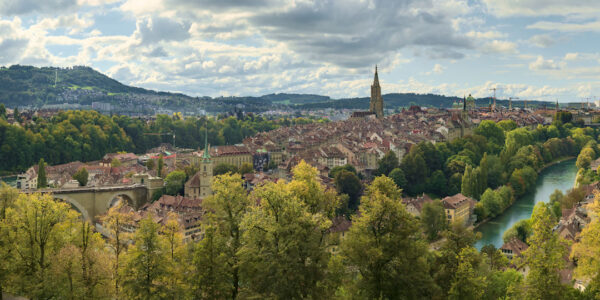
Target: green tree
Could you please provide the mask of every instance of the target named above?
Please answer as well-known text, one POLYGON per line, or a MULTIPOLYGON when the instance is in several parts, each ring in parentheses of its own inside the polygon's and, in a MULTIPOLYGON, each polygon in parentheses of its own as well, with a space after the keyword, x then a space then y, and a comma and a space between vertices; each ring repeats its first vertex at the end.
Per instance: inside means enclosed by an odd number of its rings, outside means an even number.
POLYGON ((379 160, 378 161, 378 167, 376 171, 377 174, 381 175, 385 175, 387 176, 391 171, 399 166, 399 162, 397 157, 394 152, 390 151, 389 151, 379 160))
POLYGON ((490 274, 488 274, 487 279, 488 282, 484 299, 496 300, 497 299, 522 299, 523 297, 521 293, 523 281, 523 275, 518 271, 508 267, 505 271, 495 271, 490 274))
POLYGON ((51 275, 51 268, 58 262, 54 259, 62 247, 66 244, 71 233, 65 230, 71 224, 77 223, 77 213, 70 209, 67 203, 54 201, 51 195, 31 194, 20 194, 13 207, 7 209, 4 224, 7 228, 6 237, 14 249, 14 265, 12 286, 7 290, 11 293, 37 299, 46 299, 55 297, 59 292, 54 289, 54 279, 51 275))
POLYGON ((250 173, 254 173, 254 169, 252 165, 253 164, 247 163, 243 163, 239 170, 239 173, 242 175, 250 173))
POLYGON ((173 171, 168 174, 165 179, 165 184, 166 194, 170 195, 174 195, 183 194, 185 181, 186 177, 187 177, 185 172, 183 171, 173 171))
POLYGON ((492 218, 498 215, 503 211, 502 200, 496 191, 488 188, 483 194, 480 201, 486 210, 492 218))
POLYGON ((160 225, 155 223, 150 214, 139 222, 139 226, 133 237, 134 243, 125 256, 125 266, 123 270, 123 290, 129 299, 163 299, 166 295, 166 280, 172 275, 168 273, 168 255, 169 251, 166 244, 165 238, 159 234, 160 225))
POLYGON ((492 244, 489 244, 482 247, 480 252, 485 255, 485 258, 488 266, 491 271, 496 271, 505 269, 509 265, 509 261, 505 255, 498 249, 492 244))
POLYGON ((6 109, 4 104, 2 103, 0 103, 0 118, 2 118, 6 119, 7 115, 6 117, 6 109))
POLYGON ((428 178, 427 182, 429 190, 439 196, 444 196, 446 195, 446 191, 447 183, 446 178, 442 170, 437 170, 432 173, 432 174, 430 178, 428 178))
POLYGON ((600 213, 600 200, 598 196, 596 196, 593 204, 588 207, 592 218, 590 224, 584 227, 580 235, 580 241, 574 244, 571 257, 577 261, 577 266, 575 270, 575 275, 579 278, 584 278, 590 280, 590 286, 587 287, 597 296, 599 292, 600 282, 600 220, 598 217, 600 213))
POLYGON ((362 184, 360 180, 357 175, 351 172, 344 170, 342 170, 338 172, 337 171, 334 181, 337 191, 341 194, 345 194, 349 196, 348 208, 350 211, 354 211, 358 208, 359 202, 360 193, 362 189, 362 184))
POLYGON ((529 299, 560 299, 564 289, 560 281, 559 271, 564 267, 564 262, 563 258, 566 248, 556 232, 552 231, 555 224, 552 214, 542 202, 535 205, 531 219, 533 232, 530 238, 528 239, 529 247, 523 254, 525 264, 529 267, 530 271, 525 279, 526 289, 526 297, 529 299))
POLYGON ((13 116, 14 120, 20 123, 22 122, 21 114, 20 113, 18 109, 18 107, 15 107, 13 111, 13 116))
POLYGON ((6 283, 9 277, 12 273, 12 270, 15 266, 13 248, 9 234, 10 232, 9 228, 5 224, 6 214, 8 210, 13 208, 16 201, 19 195, 18 190, 11 187, 4 182, 0 182, 0 296, 4 292, 6 283))
POLYGON ((442 202, 439 200, 434 200, 436 201, 424 203, 422 208, 421 215, 421 222, 423 226, 428 239, 431 241, 436 240, 441 232, 443 232, 447 227, 448 222, 447 221, 445 211, 442 202))
POLYGON ((473 176, 474 169, 469 165, 467 165, 464 172, 464 175, 462 176, 461 191, 462 194, 468 197, 474 197, 477 188, 476 185, 477 184, 476 179, 477 178, 473 176))
POLYGON ((485 292, 486 285, 486 281, 485 277, 479 274, 473 265, 473 260, 479 255, 474 247, 467 247, 462 249, 459 255, 459 262, 456 273, 452 282, 448 299, 457 299, 455 300, 471 299, 475 300, 482 299, 485 292))
POLYGON ((500 196, 502 200, 502 207, 505 209, 511 205, 514 201, 514 194, 512 189, 508 186, 503 186, 497 190, 497 192, 500 196))
POLYGON ((475 133, 483 136, 487 138, 488 143, 488 147, 492 153, 498 153, 505 142, 505 137, 504 130, 498 124, 493 121, 489 120, 483 120, 479 125, 474 131, 475 133))
POLYGON ((147 166, 148 170, 153 170, 155 167, 155 163, 153 159, 148 159, 146 163, 146 168, 147 166))
POLYGON ((509 183, 511 187, 514 191, 516 196, 521 196, 527 192, 530 187, 534 185, 537 179, 537 173, 531 167, 527 166, 522 169, 515 169, 510 177, 509 183))
POLYGON ((122 163, 119 159, 115 158, 113 158, 111 162, 111 167, 119 167, 123 164, 122 163))
POLYGON ((73 176, 73 179, 77 180, 79 184, 79 186, 86 186, 88 181, 88 176, 89 176, 86 168, 84 167, 83 167, 77 171, 73 176))
MULTIPOLYGON (((309 183, 301 176, 306 175, 295 172, 295 179, 289 183, 281 181, 277 183, 269 182, 253 190, 251 198, 260 203, 244 215, 241 227, 243 238, 242 248, 239 252, 241 259, 241 266, 248 289, 245 298, 268 298, 289 299, 312 298, 328 298, 333 291, 327 289, 325 285, 329 258, 325 236, 331 223, 320 210, 312 211, 320 206, 310 207, 311 199, 302 194, 300 190, 309 191, 309 183)), ((305 163, 301 163, 299 168, 304 168, 305 163)))
POLYGON ((401 168, 394 168, 389 174, 389 176, 394 182, 397 186, 397 187, 401 189, 405 187, 406 187, 407 181, 405 176, 404 173, 401 168))
POLYGON ((558 121, 563 124, 565 124, 571 122, 573 118, 572 113, 567 111, 558 111, 554 116, 554 120, 557 121, 558 121))
POLYGON ((589 153, 585 153, 582 151, 578 156, 576 162, 576 166, 580 169, 588 169, 593 159, 593 158, 589 153))
POLYGON ((425 183, 424 179, 428 177, 428 168, 426 163, 422 155, 418 153, 411 151, 410 153, 404 156, 402 161, 401 168, 403 171, 407 181, 407 183, 404 191, 410 195, 414 195, 419 194, 424 191, 425 187, 425 183))
POLYGON ((66 245, 59 250, 53 258, 54 262, 50 269, 54 290, 56 294, 55 298, 66 299, 101 299, 110 297, 110 291, 104 288, 110 281, 110 272, 109 253, 100 234, 93 231, 92 227, 87 221, 79 220, 79 222, 68 223, 66 230, 70 235, 66 245))
POLYGON ((226 236, 217 232, 217 228, 213 225, 203 224, 204 232, 204 237, 197 243, 193 247, 192 272, 192 276, 188 276, 189 284, 192 294, 195 299, 226 299, 231 297, 233 292, 231 283, 232 279, 229 265, 230 261, 227 256, 227 251, 226 236))
POLYGON ((562 212, 561 205, 563 202, 564 196, 562 191, 558 189, 555 189, 555 190, 550 196, 548 204, 548 208, 550 209, 553 214, 554 217, 558 219, 562 216, 562 212))
POLYGON ((37 184, 37 188, 46 188, 47 186, 47 180, 45 167, 46 165, 43 158, 41 158, 38 164, 38 171, 37 184))
POLYGON ((166 297, 172 299, 183 299, 185 290, 184 285, 185 280, 184 276, 187 272, 186 255, 183 240, 182 226, 179 222, 179 215, 171 211, 167 216, 166 220, 160 229, 160 234, 165 238, 168 252, 167 255, 167 274, 169 274, 166 280, 166 297))
POLYGON ((331 178, 335 178, 336 174, 342 170, 344 170, 357 174, 357 172, 354 166, 347 164, 346 165, 333 167, 330 171, 328 175, 331 178))
POLYGON ((510 228, 504 232, 503 236, 503 240, 505 243, 509 241, 514 238, 517 238, 526 243, 527 243, 527 239, 531 236, 532 232, 531 221, 530 219, 525 219, 517 222, 510 228))
POLYGON ((234 165, 225 163, 221 163, 217 165, 216 165, 213 170, 213 175, 216 176, 225 174, 230 173, 237 173, 239 172, 237 167, 234 165))
POLYGON ((159 177, 163 177, 164 171, 164 163, 162 153, 159 157, 157 164, 157 176, 159 177))
POLYGON ((121 285, 122 269, 123 265, 121 259, 127 248, 130 239, 130 234, 127 230, 127 228, 133 225, 133 215, 132 211, 127 211, 124 207, 126 203, 120 202, 110 208, 106 215, 101 218, 102 224, 108 234, 108 245, 114 254, 112 257, 112 274, 114 285, 114 294, 116 298, 119 298, 121 291, 121 285))
MULTIPOLYGON (((239 269, 240 263, 239 251, 242 245, 242 235, 244 234, 242 226, 242 220, 250 208, 251 202, 242 184, 243 180, 234 174, 217 175, 212 186, 213 195, 207 198, 203 203, 205 210, 212 212, 205 219, 204 226, 208 228, 215 225, 213 240, 206 242, 211 244, 203 245, 203 250, 218 251, 221 253, 210 253, 212 259, 224 260, 226 263, 221 269, 197 270, 200 277, 221 276, 225 276, 229 279, 227 287, 229 298, 236 299, 240 288, 241 280, 239 269), (225 275, 220 273, 225 271, 225 275), (217 272, 212 274, 209 272, 217 272), (210 273, 203 273, 205 271, 210 273)), ((211 293, 222 293, 224 285, 220 288, 216 287, 211 293)), ((196 289, 200 290, 203 286, 197 286, 196 289)), ((196 254, 208 255, 206 252, 196 254)), ((209 263, 212 261, 203 261, 203 263, 209 263)))
POLYGON ((393 181, 386 176, 376 178, 373 184, 367 188, 366 194, 362 199, 360 207, 361 214, 355 218, 347 238, 342 241, 342 253, 356 272, 357 293, 363 294, 365 298, 403 299, 430 298, 435 292, 435 286, 429 274, 429 268, 427 262, 427 244, 419 238, 420 234, 416 220, 407 212, 398 198, 400 192, 393 181))
POLYGON ((515 121, 511 120, 502 120, 497 123, 505 132, 511 131, 517 128, 518 126, 515 121))
POLYGON ((480 234, 479 233, 475 233, 461 222, 453 222, 449 229, 442 233, 442 235, 445 239, 440 248, 433 265, 435 269, 434 274, 435 281, 442 291, 449 291, 452 283, 457 272, 460 261, 459 259, 461 252, 464 248, 473 247, 480 234))

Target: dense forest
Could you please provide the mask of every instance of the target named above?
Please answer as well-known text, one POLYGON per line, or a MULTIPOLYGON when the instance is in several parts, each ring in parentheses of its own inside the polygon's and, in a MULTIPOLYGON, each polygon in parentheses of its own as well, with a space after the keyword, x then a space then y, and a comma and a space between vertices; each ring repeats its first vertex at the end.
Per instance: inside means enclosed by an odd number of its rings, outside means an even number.
POLYGON ((212 145, 238 144, 246 137, 254 135, 258 132, 271 130, 281 126, 305 123, 315 121, 310 119, 300 118, 270 120, 249 114, 236 117, 202 118, 189 117, 184 119, 179 116, 158 115, 155 121, 147 122, 141 119, 124 116, 106 116, 94 111, 65 111, 47 120, 36 117, 33 123, 22 126, 9 124, 0 116, 0 172, 16 172, 25 170, 43 158, 51 165, 76 161, 91 161, 100 159, 107 153, 122 151, 141 153, 164 142, 174 144, 178 147, 196 149, 204 146, 205 132, 208 132, 208 142, 212 145), (153 135, 159 133, 163 135, 153 135))

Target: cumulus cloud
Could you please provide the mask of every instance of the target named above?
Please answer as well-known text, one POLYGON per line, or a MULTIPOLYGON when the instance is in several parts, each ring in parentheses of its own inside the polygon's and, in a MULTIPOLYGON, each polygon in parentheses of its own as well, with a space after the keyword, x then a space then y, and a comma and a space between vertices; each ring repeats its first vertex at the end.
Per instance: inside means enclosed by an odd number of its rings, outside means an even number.
POLYGON ((570 15, 580 15, 593 16, 600 13, 600 2, 595 0, 483 0, 489 11, 501 17, 518 16, 531 16, 570 15))
POLYGON ((153 17, 137 21, 136 30, 133 35, 141 40, 141 44, 146 45, 153 44, 162 41, 183 41, 190 37, 189 29, 191 25, 188 23, 175 21, 167 18, 157 17, 153 17))
POLYGON ((600 31, 600 21, 587 22, 583 23, 571 23, 557 22, 541 21, 527 26, 528 29, 537 29, 550 31, 571 32, 585 32, 589 31, 592 32, 596 32, 600 31))
POLYGON ((508 37, 506 33, 504 33, 496 31, 487 31, 483 32, 475 31, 470 31, 465 34, 469 37, 480 39, 496 39, 508 37))
POLYGON ((494 40, 486 43, 481 47, 481 51, 486 54, 513 54, 517 53, 517 47, 515 43, 507 41, 498 40, 494 40))
POLYGON ((538 56, 537 59, 529 64, 529 69, 534 71, 547 70, 557 70, 561 69, 561 64, 555 62, 555 61, 551 59, 545 60, 542 56, 538 56))
POLYGON ((41 30, 54 30, 60 28, 64 28, 69 29, 69 34, 75 34, 80 32, 84 29, 88 28, 94 24, 93 20, 89 18, 81 17, 77 14, 73 14, 69 15, 64 15, 56 17, 50 18, 45 18, 36 24, 35 24, 33 28, 38 28, 41 30))
POLYGON ((21 21, 18 17, 10 21, 0 20, 0 63, 3 64, 18 61, 27 47, 29 40, 22 32, 21 25, 21 21))
POLYGON ((576 60, 579 56, 579 54, 577 53, 566 53, 564 59, 567 60, 576 60))
MULTIPOLYGON (((591 53, 553 54, 556 60, 544 59, 544 48, 520 57, 510 26, 487 24, 485 8, 499 16, 518 15, 497 0, 481 0, 486 4, 464 0, 140 0, 50 0, 44 1, 22 0, 0 0, 0 64, 71 65, 90 65, 125 83, 148 88, 184 92, 193 95, 257 95, 275 92, 292 92, 325 94, 335 97, 363 96, 368 94, 373 64, 379 64, 384 93, 399 92, 436 93, 461 96, 467 89, 489 95, 489 85, 466 85, 461 82, 478 82, 481 78, 446 72, 447 61, 468 69, 480 59, 495 60, 511 57, 517 60, 508 72, 518 72, 517 76, 533 72, 569 79, 598 78, 600 66, 582 64, 588 61, 597 62, 599 57, 591 53), (107 20, 128 20, 117 31, 107 20), (4 15, 27 14, 22 25, 19 18, 1 19, 4 15), (433 73, 438 76, 419 78, 433 73)), ((514 95, 534 95, 540 91, 551 91, 546 87, 504 84, 504 88, 514 95)), ((540 47, 546 47, 559 42, 553 35, 540 34, 522 39, 540 47)), ((582 18, 578 15, 563 23, 591 26, 593 18, 582 18)), ((506 0, 517 6, 533 9, 535 0, 506 0)), ((560 11, 561 0, 546 0, 547 11, 560 11)), ((538 22, 531 25, 530 29, 546 30, 550 25, 538 22)), ((578 93, 578 88, 571 86, 562 92, 578 93)), ((492 63, 509 68, 505 63, 492 63)), ((593 89, 598 83, 590 83, 593 89)))
POLYGON ((536 35, 532 36, 529 40, 530 43, 538 47, 545 48, 549 47, 555 44, 556 42, 552 37, 552 36, 546 34, 542 34, 540 35, 536 35))
POLYGON ((267 38, 285 43, 293 50, 316 60, 331 62, 344 67, 361 67, 374 64, 391 53, 408 46, 420 46, 429 47, 433 51, 438 48, 444 48, 453 52, 473 48, 473 40, 457 31, 452 27, 452 20, 458 12, 451 10, 443 10, 435 6, 440 1, 422 0, 378 0, 370 1, 348 0, 326 0, 311 2, 298 1, 281 10, 269 11, 251 16, 250 22, 259 28, 267 38))
POLYGON ((71 10, 78 6, 77 0, 6 0, 2 0, 0 3, 0 15, 21 15, 35 12, 44 14, 48 13, 63 12, 67 10, 71 10))

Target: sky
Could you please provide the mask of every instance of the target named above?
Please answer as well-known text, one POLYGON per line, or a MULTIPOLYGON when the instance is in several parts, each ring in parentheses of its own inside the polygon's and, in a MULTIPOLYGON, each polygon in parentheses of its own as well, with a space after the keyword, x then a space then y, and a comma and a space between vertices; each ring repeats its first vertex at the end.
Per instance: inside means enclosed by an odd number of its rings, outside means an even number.
POLYGON ((298 93, 326 95, 335 98, 369 96, 375 64, 379 66, 379 76, 383 93, 430 93, 461 97, 470 94, 477 97, 491 96, 495 87, 497 97, 569 102, 598 100, 600 96, 600 0, 240 0, 0 0, 0 65, 70 66, 79 65, 89 66, 126 84, 157 90, 181 92, 194 96, 256 96, 273 93, 298 93))

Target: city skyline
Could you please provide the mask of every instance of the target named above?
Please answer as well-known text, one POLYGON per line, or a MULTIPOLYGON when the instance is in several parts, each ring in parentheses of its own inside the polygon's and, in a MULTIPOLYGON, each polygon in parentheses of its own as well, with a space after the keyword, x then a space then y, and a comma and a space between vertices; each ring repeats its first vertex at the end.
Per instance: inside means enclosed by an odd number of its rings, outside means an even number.
POLYGON ((600 3, 593 1, 490 0, 472 1, 451 0, 403 1, 376 0, 326 1, 294 1, 272 0, 251 1, 111 0, 55 0, 42 2, 30 0, 2 0, 0 4, 0 65, 72 66, 88 65, 126 84, 199 96, 258 95, 273 93, 308 93, 328 95, 334 98, 368 96, 374 65, 378 63, 383 94, 403 92, 430 93, 461 97, 465 94, 481 97, 492 96, 490 89, 496 87, 498 98, 516 97, 563 102, 577 102, 589 97, 600 96, 600 53, 596 52, 593 41, 600 29, 600 3))

